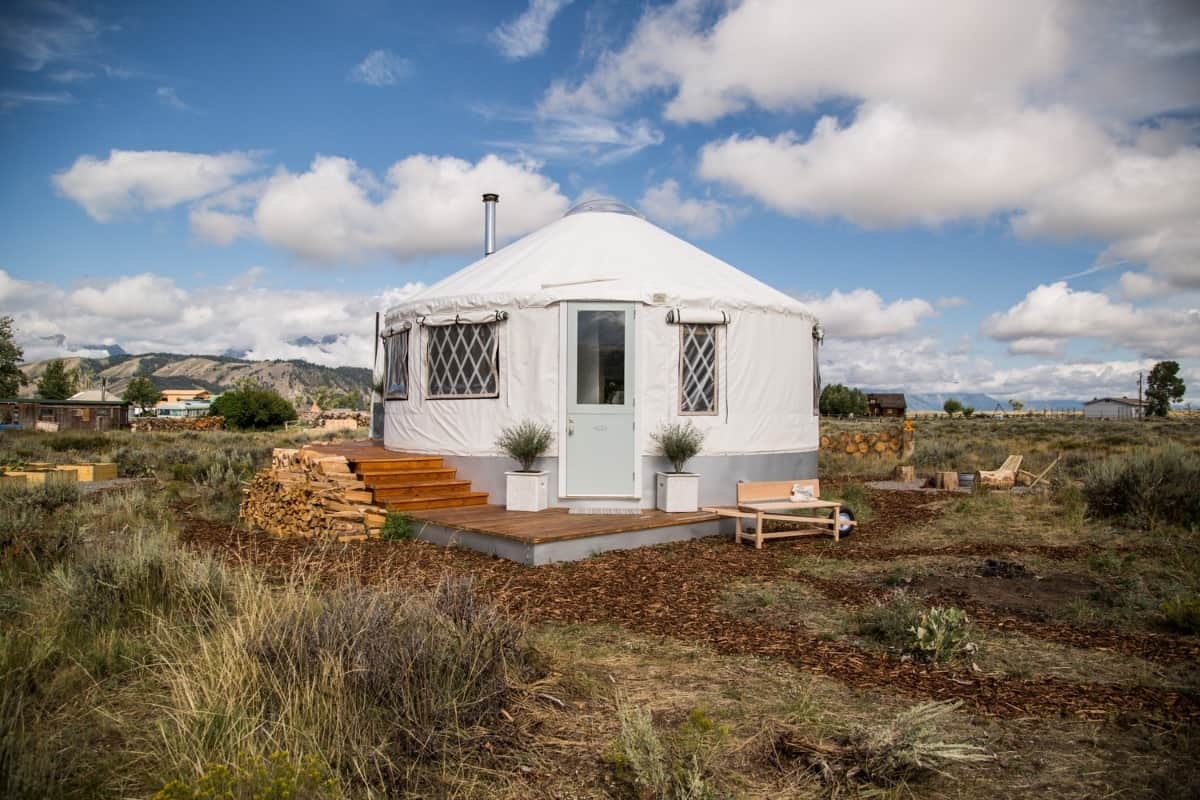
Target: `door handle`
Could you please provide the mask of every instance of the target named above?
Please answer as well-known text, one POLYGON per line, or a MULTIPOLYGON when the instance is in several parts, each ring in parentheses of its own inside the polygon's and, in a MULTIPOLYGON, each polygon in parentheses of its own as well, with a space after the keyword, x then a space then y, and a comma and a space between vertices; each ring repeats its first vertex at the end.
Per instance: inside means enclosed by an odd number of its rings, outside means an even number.
POLYGON ((568 418, 568 434, 569 436, 574 434, 574 422, 572 418, 568 418))

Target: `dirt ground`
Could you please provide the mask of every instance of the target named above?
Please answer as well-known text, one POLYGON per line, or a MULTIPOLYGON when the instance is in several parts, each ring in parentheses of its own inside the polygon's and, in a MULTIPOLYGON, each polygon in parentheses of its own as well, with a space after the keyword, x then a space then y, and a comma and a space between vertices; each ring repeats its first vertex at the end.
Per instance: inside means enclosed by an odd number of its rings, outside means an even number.
MULTIPOLYGON (((817 635, 801 623, 783 628, 750 614, 734 615, 720 600, 728 587, 738 581, 800 580, 830 598, 858 606, 888 589, 865 581, 821 579, 793 569, 796 557, 834 551, 837 559, 896 559, 935 555, 976 556, 1017 562, 1024 553, 1052 559, 1076 558, 1095 549, 1086 545, 1024 546, 1019 543, 922 548, 890 545, 897 533, 935 520, 946 506, 938 493, 873 492, 874 518, 840 546, 820 540, 775 541, 761 552, 718 538, 604 554, 582 562, 530 568, 467 551, 442 549, 425 543, 372 541, 339 546, 304 540, 276 540, 262 534, 215 527, 185 515, 184 541, 231 561, 255 565, 282 579, 298 570, 326 581, 428 587, 449 576, 471 578, 482 593, 532 623, 611 624, 636 633, 707 644, 717 653, 775 658, 805 672, 829 676, 850 686, 886 688, 914 699, 958 699, 980 714, 1006 718, 1071 716, 1083 719, 1113 719, 1139 714, 1165 720, 1200 719, 1200 703, 1190 692, 1152 686, 1070 681, 1036 675, 1020 678, 975 672, 966 666, 934 666, 817 635)), ((1198 661, 1200 646, 1193 638, 1146 632, 1126 632, 1046 622, 1045 609, 1077 601, 1097 589, 1093 580, 1066 571, 1045 576, 983 577, 977 574, 924 576, 910 582, 913 592, 967 609, 983 627, 1023 633, 1076 647, 1107 649, 1156 661, 1198 661)))

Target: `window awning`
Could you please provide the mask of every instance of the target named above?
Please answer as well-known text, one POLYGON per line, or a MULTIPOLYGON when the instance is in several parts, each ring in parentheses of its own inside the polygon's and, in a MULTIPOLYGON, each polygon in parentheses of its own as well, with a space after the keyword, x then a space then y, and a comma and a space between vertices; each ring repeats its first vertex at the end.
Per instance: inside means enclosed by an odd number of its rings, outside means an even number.
POLYGON ((727 325, 731 321, 728 313, 720 310, 704 309, 690 309, 674 308, 668 311, 667 320, 668 324, 696 324, 727 325))
POLYGON ((477 311, 452 314, 423 316, 418 318, 418 325, 429 327, 436 327, 463 324, 479 324, 503 321, 508 318, 508 312, 500 310, 493 311, 477 311))

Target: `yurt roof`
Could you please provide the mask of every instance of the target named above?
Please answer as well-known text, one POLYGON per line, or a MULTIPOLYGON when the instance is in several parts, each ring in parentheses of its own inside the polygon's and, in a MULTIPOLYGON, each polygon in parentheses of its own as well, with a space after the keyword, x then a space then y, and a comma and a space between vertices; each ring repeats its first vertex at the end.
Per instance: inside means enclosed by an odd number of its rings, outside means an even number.
POLYGON ((652 305, 725 310, 764 310, 812 318, 800 302, 647 221, 633 209, 609 199, 581 204, 557 220, 437 282, 387 312, 389 325, 410 316, 522 307, 541 307, 564 301, 638 302, 652 305))

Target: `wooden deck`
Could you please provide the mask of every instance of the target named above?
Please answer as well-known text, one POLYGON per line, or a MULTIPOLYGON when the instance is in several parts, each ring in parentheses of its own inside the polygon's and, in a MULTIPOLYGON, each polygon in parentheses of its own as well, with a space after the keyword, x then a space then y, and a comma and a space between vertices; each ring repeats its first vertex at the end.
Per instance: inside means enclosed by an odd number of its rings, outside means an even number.
POLYGON ((682 513, 667 513, 655 510, 645 510, 638 514, 624 515, 600 514, 570 514, 565 508, 553 508, 540 512, 511 512, 498 505, 480 505, 468 507, 435 509, 412 512, 410 516, 418 523, 425 522, 447 528, 478 533, 531 544, 539 544, 612 534, 617 534, 710 522, 720 519, 718 515, 706 512, 682 513))
POLYGON ((353 462, 362 462, 404 460, 408 458, 427 458, 431 456, 418 454, 409 454, 385 449, 383 445, 373 440, 348 440, 306 445, 310 449, 319 451, 331 456, 338 455, 343 456, 353 462))

